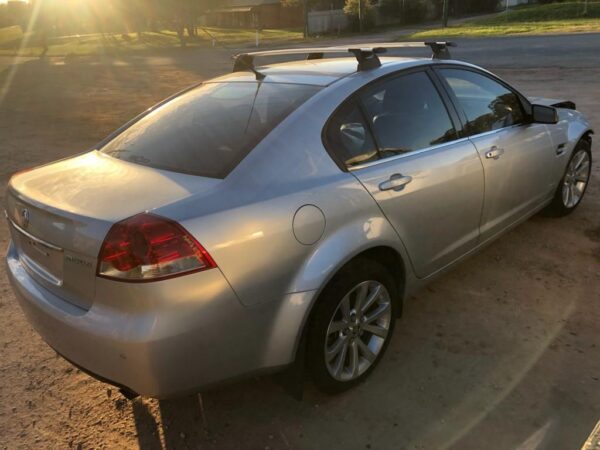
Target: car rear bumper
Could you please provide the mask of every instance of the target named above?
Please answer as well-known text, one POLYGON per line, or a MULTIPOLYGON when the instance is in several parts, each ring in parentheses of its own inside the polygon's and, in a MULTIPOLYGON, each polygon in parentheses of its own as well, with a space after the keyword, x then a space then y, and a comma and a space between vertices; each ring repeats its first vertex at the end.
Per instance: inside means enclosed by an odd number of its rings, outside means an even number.
POLYGON ((124 283, 97 278, 95 300, 88 311, 67 302, 38 284, 28 273, 18 258, 18 252, 11 242, 7 256, 8 275, 18 300, 29 321, 46 342, 65 358, 100 378, 146 396, 161 398, 197 391, 204 387, 255 372, 285 366, 293 361, 298 338, 315 291, 290 294, 277 301, 250 307, 243 306, 220 271, 215 269, 155 283, 124 283))

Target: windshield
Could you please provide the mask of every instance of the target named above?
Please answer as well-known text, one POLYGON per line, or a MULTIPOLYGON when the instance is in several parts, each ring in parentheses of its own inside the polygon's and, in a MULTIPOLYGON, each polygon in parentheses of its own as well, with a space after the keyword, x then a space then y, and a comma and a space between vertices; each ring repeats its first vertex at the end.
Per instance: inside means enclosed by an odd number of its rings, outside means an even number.
POLYGON ((223 178, 276 126, 287 116, 318 91, 319 87, 307 85, 265 83, 207 83, 173 99, 142 118, 106 144, 101 151, 116 158, 152 167, 214 178, 223 178))

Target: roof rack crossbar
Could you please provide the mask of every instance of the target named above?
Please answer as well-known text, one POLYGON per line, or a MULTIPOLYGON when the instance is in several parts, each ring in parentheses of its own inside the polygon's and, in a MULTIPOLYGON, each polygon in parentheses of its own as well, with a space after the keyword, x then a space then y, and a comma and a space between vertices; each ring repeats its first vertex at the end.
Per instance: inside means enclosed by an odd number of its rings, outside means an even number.
POLYGON ((261 51, 246 53, 242 53, 234 56, 234 63, 233 72, 250 70, 257 73, 254 67, 254 58, 258 56, 277 56, 306 54, 308 60, 322 59, 325 54, 342 53, 351 53, 356 57, 358 64, 358 71, 371 70, 381 65, 378 54, 384 53, 389 49, 418 47, 429 46, 432 51, 432 59, 451 59, 450 53, 447 47, 454 47, 457 45, 452 42, 401 42, 361 45, 325 47, 299 48, 261 51))
POLYGON ((254 55, 250 54, 240 54, 235 57, 233 72, 236 72, 248 70, 252 71, 255 75, 257 81, 262 81, 266 76, 255 69, 254 62, 254 55))
POLYGON ((423 43, 430 47, 432 51, 432 59, 437 59, 444 60, 451 59, 450 51, 449 51, 448 47, 456 47, 456 43, 443 41, 438 42, 434 41, 428 41, 423 43))
POLYGON ((357 71, 364 71, 373 69, 382 66, 379 58, 377 55, 380 53, 384 53, 387 49, 380 47, 375 48, 368 49, 354 48, 349 48, 348 51, 354 55, 357 60, 358 64, 357 71))

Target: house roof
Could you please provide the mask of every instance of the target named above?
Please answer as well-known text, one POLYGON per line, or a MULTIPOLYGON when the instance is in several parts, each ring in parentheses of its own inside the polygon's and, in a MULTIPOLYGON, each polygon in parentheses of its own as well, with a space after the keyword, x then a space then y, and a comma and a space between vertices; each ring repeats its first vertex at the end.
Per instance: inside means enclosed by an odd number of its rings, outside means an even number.
POLYGON ((211 12, 220 13, 225 12, 229 13, 236 12, 251 12, 254 7, 265 5, 278 4, 280 3, 280 0, 230 0, 230 1, 218 8, 211 11, 211 12))

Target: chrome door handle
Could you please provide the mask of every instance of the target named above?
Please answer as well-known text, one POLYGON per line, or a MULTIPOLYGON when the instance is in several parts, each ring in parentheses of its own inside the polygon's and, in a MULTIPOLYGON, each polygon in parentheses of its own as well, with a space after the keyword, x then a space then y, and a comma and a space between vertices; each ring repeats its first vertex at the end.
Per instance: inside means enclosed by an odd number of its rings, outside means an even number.
POLYGON ((400 174, 392 174, 389 180, 382 182, 379 186, 380 191, 392 190, 397 191, 401 191, 406 185, 412 181, 412 177, 408 176, 404 176, 400 174))
POLYGON ((504 149, 493 146, 485 155, 487 159, 492 159, 496 160, 499 159, 502 154, 504 154, 504 149))

